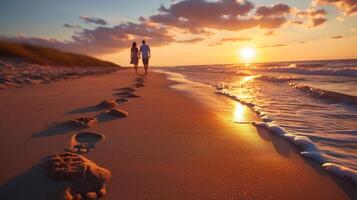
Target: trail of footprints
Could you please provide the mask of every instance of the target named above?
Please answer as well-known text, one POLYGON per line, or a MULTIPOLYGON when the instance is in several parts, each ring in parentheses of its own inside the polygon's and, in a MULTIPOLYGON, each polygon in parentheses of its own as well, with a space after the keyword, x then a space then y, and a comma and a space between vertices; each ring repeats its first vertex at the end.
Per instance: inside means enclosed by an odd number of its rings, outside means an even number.
MULTIPOLYGON (((92 200, 99 199, 107 193, 107 185, 111 177, 111 173, 109 170, 99 166, 95 163, 89 160, 80 154, 84 154, 94 150, 97 144, 106 137, 102 134, 91 132, 81 132, 71 136, 70 146, 63 152, 50 155, 47 160, 46 165, 46 170, 49 178, 58 182, 65 182, 69 183, 67 188, 60 195, 63 200, 92 200)), ((91 127, 100 121, 100 116, 104 116, 108 117, 117 118, 127 117, 129 113, 116 107, 126 102, 131 98, 135 98, 140 97, 134 93, 137 88, 144 87, 145 77, 137 77, 132 87, 125 87, 116 89, 114 95, 118 96, 118 99, 108 100, 104 100, 97 105, 98 108, 107 109, 102 114, 92 117, 82 117, 58 123, 57 125, 79 129, 91 127)))

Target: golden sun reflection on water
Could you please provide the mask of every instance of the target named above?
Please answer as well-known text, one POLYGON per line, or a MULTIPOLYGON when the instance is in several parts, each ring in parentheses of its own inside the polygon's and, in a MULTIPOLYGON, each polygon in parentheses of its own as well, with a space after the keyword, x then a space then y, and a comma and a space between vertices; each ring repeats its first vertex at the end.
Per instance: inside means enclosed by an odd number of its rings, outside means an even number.
POLYGON ((245 122, 246 120, 245 113, 245 109, 243 105, 241 103, 237 102, 235 104, 234 115, 233 113, 234 121, 235 122, 245 122))
POLYGON ((247 82, 252 80, 258 76, 245 76, 245 77, 241 79, 239 83, 242 84, 246 83, 247 82))

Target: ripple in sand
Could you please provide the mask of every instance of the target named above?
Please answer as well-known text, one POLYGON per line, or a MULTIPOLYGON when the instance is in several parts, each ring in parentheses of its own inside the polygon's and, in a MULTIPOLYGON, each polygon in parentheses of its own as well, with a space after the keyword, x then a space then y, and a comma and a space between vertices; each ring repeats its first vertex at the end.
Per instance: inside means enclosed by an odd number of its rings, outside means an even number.
POLYGON ((69 183, 69 185, 63 193, 64 199, 68 200, 79 199, 98 199, 102 197, 106 194, 106 186, 109 181, 111 177, 111 172, 108 170, 99 166, 93 162, 89 160, 84 157, 74 153, 67 152, 65 153, 60 153, 54 154, 49 157, 47 161, 46 166, 47 173, 50 178, 55 181, 65 181, 69 183))
POLYGON ((104 137, 104 135, 92 132, 81 132, 72 136, 71 141, 70 148, 68 149, 70 152, 79 153, 88 153, 89 151, 94 149, 97 143, 101 141, 104 137))

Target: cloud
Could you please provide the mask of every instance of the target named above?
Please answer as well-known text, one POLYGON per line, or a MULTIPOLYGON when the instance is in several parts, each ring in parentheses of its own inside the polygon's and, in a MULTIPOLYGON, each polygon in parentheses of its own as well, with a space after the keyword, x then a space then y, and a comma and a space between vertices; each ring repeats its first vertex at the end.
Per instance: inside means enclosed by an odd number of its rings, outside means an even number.
POLYGON ((63 23, 63 27, 71 29, 77 29, 82 27, 78 25, 73 25, 65 23, 64 25, 63 23))
MULTIPOLYGON (((309 22, 308 28, 315 28, 320 26, 326 23, 327 21, 326 14, 327 16, 327 11, 324 9, 308 9, 304 11, 300 11, 296 9, 295 10, 295 15, 299 17, 301 20, 301 18, 309 22)), ((294 20, 289 23, 293 24, 298 25, 303 25, 305 24, 304 21, 300 20, 294 20)))
POLYGON ((150 16, 148 20, 160 24, 181 29, 187 30, 192 33, 199 33, 207 29, 214 29, 236 31, 257 27, 265 29, 272 29, 277 28, 284 24, 287 20, 281 15, 288 12, 286 9, 286 5, 280 4, 270 7, 259 7, 260 12, 259 17, 250 15, 254 10, 255 5, 249 1, 225 0, 212 1, 202 0, 184 0, 172 4, 168 7, 162 6, 158 9, 159 13, 154 15, 150 16))
POLYGON ((223 38, 217 42, 211 45, 212 46, 221 45, 228 42, 244 42, 253 40, 252 38, 248 37, 231 37, 229 38, 223 38))
POLYGON ((126 22, 113 27, 98 27, 94 29, 84 29, 72 36, 72 41, 64 41, 42 38, 36 38, 19 36, 3 38, 4 39, 15 42, 31 44, 60 49, 62 50, 80 53, 96 55, 101 54, 106 54, 120 51, 129 47, 132 41, 140 41, 144 38, 150 46, 160 46, 175 42, 175 39, 169 34, 167 29, 146 23, 134 24, 136 23, 126 22))
POLYGON ((250 41, 253 39, 249 37, 232 37, 230 38, 224 38, 219 41, 224 42, 239 42, 246 41, 250 41))
POLYGON ((269 48, 284 47, 288 45, 286 44, 275 44, 271 45, 266 45, 258 47, 259 48, 269 48))
POLYGON ((209 45, 210 46, 216 46, 221 45, 228 42, 244 42, 253 40, 253 38, 247 37, 230 37, 228 38, 223 38, 220 40, 216 42, 209 45))
POLYGON ((275 31, 271 30, 263 34, 266 36, 276 36, 276 35, 275 31))
POLYGON ((294 20, 289 22, 292 24, 299 25, 305 24, 303 23, 305 22, 298 20, 294 20))
POLYGON ((297 14, 297 15, 302 16, 316 17, 319 16, 326 16, 327 12, 325 9, 308 9, 305 11, 299 11, 297 14))
POLYGON ((108 23, 103 19, 94 17, 84 16, 82 16, 78 17, 86 23, 93 23, 99 25, 107 25, 108 23))
POLYGON ((262 6, 257 8, 256 12, 257 16, 269 16, 284 15, 289 14, 291 9, 288 5, 279 3, 268 7, 266 6, 262 6))
POLYGON ((206 38, 199 37, 194 38, 185 40, 176 40, 177 43, 188 43, 186 44, 196 43, 204 40, 206 38))
POLYGON ((329 38, 334 39, 341 39, 346 37, 341 35, 335 35, 337 36, 332 36, 329 38))
POLYGON ((314 0, 313 3, 317 5, 317 4, 324 5, 332 5, 334 6, 344 13, 348 15, 352 15, 357 14, 357 4, 356 0, 314 0))
POLYGON ((312 25, 309 27, 314 28, 320 26, 327 22, 327 19, 324 17, 319 17, 317 18, 312 18, 312 25))

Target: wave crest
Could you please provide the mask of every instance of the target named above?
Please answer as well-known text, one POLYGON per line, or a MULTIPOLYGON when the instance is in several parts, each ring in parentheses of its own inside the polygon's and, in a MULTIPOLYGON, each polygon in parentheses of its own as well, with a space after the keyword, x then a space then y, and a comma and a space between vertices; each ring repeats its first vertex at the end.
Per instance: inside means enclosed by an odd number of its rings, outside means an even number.
POLYGON ((319 98, 336 102, 348 103, 357 104, 357 97, 355 96, 339 93, 321 89, 312 87, 307 85, 298 84, 294 82, 290 82, 289 85, 291 87, 297 89, 306 93, 310 96, 319 98))

